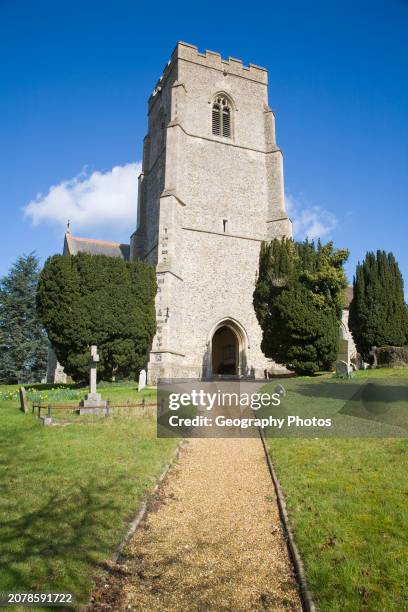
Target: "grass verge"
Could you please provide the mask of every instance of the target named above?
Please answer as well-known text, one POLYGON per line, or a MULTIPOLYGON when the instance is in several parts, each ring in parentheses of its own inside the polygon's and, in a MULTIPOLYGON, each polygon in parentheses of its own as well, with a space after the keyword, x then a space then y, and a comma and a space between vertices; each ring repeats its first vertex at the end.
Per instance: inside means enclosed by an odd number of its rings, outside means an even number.
MULTIPOLYGON (((308 584, 318 609, 322 611, 343 612, 363 610, 392 612, 408 609, 407 569, 408 565, 408 440, 403 438, 312 438, 304 439, 268 438, 269 450, 284 494, 299 551, 304 561, 308 584)), ((291 405, 301 404, 303 412, 332 412, 339 409, 346 399, 341 387, 357 381, 328 381, 327 377, 312 379, 294 379, 286 384, 291 405)), ((366 373, 367 378, 378 378, 385 387, 388 383, 386 378, 397 378, 407 387, 408 370, 380 370, 366 373)), ((365 378, 362 372, 356 378, 365 378)))
MULTIPOLYGON (((126 532, 128 520, 135 514, 145 493, 150 489, 174 451, 177 440, 156 438, 156 419, 127 416, 99 420, 90 424, 80 422, 63 427, 43 427, 32 414, 25 415, 19 411, 13 388, 0 387, 1 395, 12 399, 0 399, 0 486, 2 493, 0 500, 0 591, 44 591, 73 592, 79 602, 85 601, 92 586, 92 580, 126 532)), ((118 384, 99 388, 103 396, 114 401, 125 399, 136 401, 154 396, 155 391, 147 388, 139 395, 133 385, 118 384)), ((51 388, 48 392, 48 400, 53 401, 51 388)))

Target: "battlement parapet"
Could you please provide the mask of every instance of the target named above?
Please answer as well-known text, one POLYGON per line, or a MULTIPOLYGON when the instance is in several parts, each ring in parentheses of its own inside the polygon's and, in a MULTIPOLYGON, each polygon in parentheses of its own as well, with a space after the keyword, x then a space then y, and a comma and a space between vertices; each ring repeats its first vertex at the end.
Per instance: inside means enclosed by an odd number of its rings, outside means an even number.
POLYGON ((245 78, 267 85, 268 79, 268 73, 266 69, 251 63, 246 67, 241 60, 231 57, 227 59, 223 59, 220 53, 209 50, 204 52, 200 52, 197 46, 182 42, 178 42, 173 52, 171 57, 164 68, 163 73, 157 82, 153 92, 149 99, 150 104, 156 96, 161 90, 165 80, 170 72, 174 64, 178 60, 189 61, 200 65, 219 70, 225 73, 245 78))

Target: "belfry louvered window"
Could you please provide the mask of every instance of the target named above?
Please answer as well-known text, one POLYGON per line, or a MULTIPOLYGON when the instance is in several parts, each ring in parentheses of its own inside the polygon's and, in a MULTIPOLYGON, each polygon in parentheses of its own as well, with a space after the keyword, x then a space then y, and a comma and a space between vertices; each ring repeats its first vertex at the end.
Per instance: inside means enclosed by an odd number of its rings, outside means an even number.
POLYGON ((215 99, 212 109, 212 132, 214 135, 221 136, 227 138, 231 138, 231 107, 228 100, 225 98, 220 96, 215 99))

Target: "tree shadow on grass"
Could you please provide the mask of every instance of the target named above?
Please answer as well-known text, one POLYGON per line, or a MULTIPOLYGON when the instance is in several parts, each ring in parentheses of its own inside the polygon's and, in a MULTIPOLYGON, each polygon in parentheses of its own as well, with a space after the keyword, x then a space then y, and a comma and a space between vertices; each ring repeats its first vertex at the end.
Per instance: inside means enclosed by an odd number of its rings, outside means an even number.
POLYGON ((285 424, 281 429, 269 428, 266 435, 271 437, 408 437, 408 385, 401 384, 401 378, 398 382, 387 379, 363 380, 343 380, 333 379, 325 381, 296 381, 296 384, 286 386, 286 395, 282 398, 280 406, 273 409, 273 416, 285 418, 289 415, 295 415, 301 419, 331 419, 331 425, 324 427, 303 425, 289 426, 285 424))
POLYGON ((120 525, 117 518, 124 512, 116 501, 120 494, 119 480, 116 480, 99 487, 94 481, 78 486, 73 490, 54 493, 38 507, 14 519, 7 520, 3 523, 0 535, 0 572, 3 584, 15 591, 47 591, 72 592, 82 600, 90 586, 90 579, 106 558, 119 537, 120 525))
POLYGON ((408 385, 391 382, 387 379, 378 379, 374 381, 364 380, 359 382, 345 381, 323 382, 319 384, 307 383, 299 384, 293 391, 299 400, 297 410, 300 416, 306 417, 315 415, 321 417, 326 413, 332 417, 333 427, 326 433, 332 435, 344 435, 385 437, 406 436, 408 432, 408 385))
POLYGON ((372 399, 377 395, 384 399, 384 401, 406 401, 408 404, 408 378, 406 385, 390 383, 387 379, 380 379, 373 381, 361 380, 361 382, 343 381, 332 381, 322 382, 318 384, 314 383, 303 383, 289 390, 303 397, 324 398, 335 399, 347 401, 358 395, 365 394, 372 399))

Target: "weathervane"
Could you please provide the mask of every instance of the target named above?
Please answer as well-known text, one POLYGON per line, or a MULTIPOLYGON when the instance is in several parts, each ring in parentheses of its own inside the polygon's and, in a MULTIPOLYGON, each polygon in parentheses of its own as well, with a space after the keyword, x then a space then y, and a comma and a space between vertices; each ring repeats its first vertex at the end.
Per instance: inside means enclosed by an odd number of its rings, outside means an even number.
POLYGON ((67 222, 67 233, 70 233, 70 219, 68 219, 67 222))

